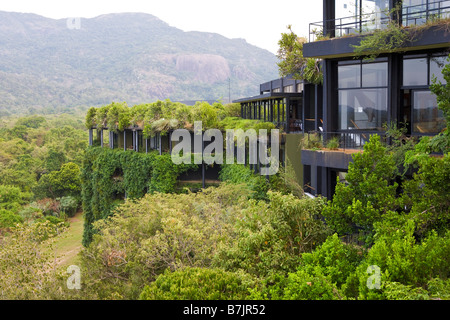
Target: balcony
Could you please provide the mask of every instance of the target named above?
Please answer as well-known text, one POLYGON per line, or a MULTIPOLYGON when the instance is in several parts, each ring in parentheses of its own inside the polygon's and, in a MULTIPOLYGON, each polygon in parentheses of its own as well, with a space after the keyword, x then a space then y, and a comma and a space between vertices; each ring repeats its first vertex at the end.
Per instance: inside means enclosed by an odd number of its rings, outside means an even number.
MULTIPOLYGON (((353 15, 319 22, 310 23, 309 28, 309 42, 330 38, 336 38, 369 33, 375 30, 385 28, 390 20, 389 12, 384 11, 353 15), (325 27, 327 31, 325 35, 323 31, 325 27)), ((408 27, 425 24, 430 21, 435 21, 439 19, 446 19, 450 18, 450 0, 430 0, 425 3, 418 5, 404 5, 401 14, 401 21, 403 26, 408 27)))

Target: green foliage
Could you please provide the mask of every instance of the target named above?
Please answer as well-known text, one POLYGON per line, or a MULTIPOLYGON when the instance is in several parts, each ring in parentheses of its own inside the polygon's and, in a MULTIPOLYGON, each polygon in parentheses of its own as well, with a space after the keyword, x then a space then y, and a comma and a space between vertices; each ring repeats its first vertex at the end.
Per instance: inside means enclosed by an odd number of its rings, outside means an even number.
POLYGON ((400 16, 402 8, 402 3, 399 3, 387 13, 387 16, 391 17, 384 28, 377 29, 362 38, 359 45, 352 45, 355 53, 355 58, 359 58, 363 56, 367 60, 372 60, 382 53, 400 52, 406 43, 414 41, 413 33, 409 28, 402 27, 401 22, 397 21, 397 19, 392 19, 393 16, 398 17, 400 16))
POLYGON ((254 288, 256 281, 250 276, 242 272, 238 273, 227 272, 220 269, 192 268, 188 268, 172 272, 167 271, 161 275, 150 285, 145 287, 140 296, 140 300, 244 300, 248 299, 250 289, 254 288))
POLYGON ((25 201, 29 196, 28 194, 21 192, 20 188, 12 186, 4 185, 0 185, 0 209, 3 209, 12 211, 17 212, 21 205, 25 203, 25 201))
POLYGON ((359 299, 386 299, 385 287, 378 290, 369 290, 366 285, 369 276, 366 272, 368 266, 373 265, 377 265, 381 271, 381 282, 385 284, 395 282, 400 283, 405 286, 422 287, 426 289, 428 281, 434 278, 448 279, 450 275, 450 260, 448 259, 450 252, 450 233, 448 230, 443 236, 439 236, 436 232, 432 232, 425 238, 421 242, 417 242, 413 235, 414 227, 414 223, 408 223, 403 230, 399 230, 394 233, 387 236, 380 237, 369 251, 365 260, 357 269, 356 273, 359 279, 359 299))
POLYGON ((307 39, 299 37, 292 31, 291 26, 288 26, 289 33, 281 33, 282 38, 278 41, 279 48, 277 56, 280 61, 277 63, 280 75, 284 77, 292 75, 294 79, 305 80, 311 83, 320 84, 323 82, 323 73, 320 64, 320 60, 312 58, 303 58, 303 46, 307 39))
POLYGON ((339 137, 333 137, 329 139, 326 144, 326 148, 332 150, 337 150, 339 148, 340 144, 340 142, 339 137))
POLYGON ((294 271, 299 264, 301 252, 309 252, 325 240, 329 232, 326 226, 316 217, 321 211, 325 202, 320 198, 313 199, 307 198, 298 199, 292 195, 284 195, 268 191, 269 203, 250 200, 250 207, 243 211, 244 218, 235 225, 237 236, 236 240, 232 246, 223 246, 214 260, 214 265, 223 268, 228 271, 244 270, 249 273, 259 277, 265 277, 275 273, 285 273, 294 271))
MULTIPOLYGON (((259 175, 255 174, 248 166, 233 164, 223 164, 219 176, 220 181, 226 181, 231 183, 240 184, 246 184, 251 192, 251 198, 258 200, 267 200, 267 193, 270 188, 270 182, 268 182, 264 176, 259 175)), ((276 179, 273 176, 272 179, 276 179)))
POLYGON ((74 163, 69 162, 62 165, 60 170, 51 172, 42 176, 39 181, 37 186, 34 190, 35 194, 40 198, 50 197, 57 198, 67 196, 80 196, 81 190, 80 168, 74 163))
POLYGON ((329 236, 326 241, 310 253, 303 253, 299 265, 298 270, 290 273, 286 276, 276 275, 275 277, 266 279, 263 283, 263 289, 259 292, 253 292, 252 297, 258 299, 275 299, 322 300, 341 299, 345 297, 344 292, 349 291, 347 288, 347 278, 352 275, 363 258, 362 253, 355 247, 343 243, 335 233, 333 236, 329 236))
MULTIPOLYGON (((165 135, 169 130, 173 130, 181 128, 192 130, 194 125, 194 121, 201 121, 203 129, 219 129, 226 125, 230 125, 230 121, 221 124, 220 121, 232 117, 236 117, 240 115, 240 104, 231 104, 223 105, 220 103, 215 103, 211 105, 206 102, 198 102, 192 107, 176 102, 165 100, 147 104, 141 104, 128 107, 126 102, 120 103, 113 102, 109 105, 106 105, 99 108, 90 108, 86 115, 85 124, 88 129, 95 128, 108 128, 113 131, 122 131, 132 125, 140 127, 143 131, 145 138, 151 137, 158 133, 165 135)), ((264 128, 274 128, 273 124, 263 124, 258 121, 248 121, 252 124, 264 128)))
POLYGON ((418 163, 419 168, 417 173, 414 174, 413 179, 406 181, 403 185, 405 192, 403 199, 409 210, 408 217, 414 221, 416 225, 416 233, 420 235, 432 230, 446 230, 450 225, 450 200, 448 196, 448 191, 450 187, 450 158, 447 152, 442 158, 428 156, 419 158, 418 163))
POLYGON ((48 172, 60 170, 62 165, 67 161, 67 159, 65 155, 62 151, 58 151, 52 148, 48 151, 48 153, 45 159, 45 165, 46 169, 48 172))
POLYGON ((60 211, 65 213, 68 217, 73 217, 76 213, 79 206, 79 202, 75 197, 69 196, 65 196, 67 197, 62 197, 59 199, 60 203, 60 211))
POLYGON ((323 275, 318 272, 311 274, 304 270, 300 270, 295 273, 290 273, 283 289, 283 296, 280 298, 287 300, 336 300, 340 298, 339 294, 333 284, 323 275))
POLYGON ((17 120, 16 125, 23 125, 28 128, 32 128, 36 129, 40 127, 46 123, 46 121, 45 117, 36 115, 32 115, 34 116, 31 116, 20 118, 17 120))
POLYGON ((138 298, 146 284, 150 284, 167 269, 171 271, 181 270, 187 267, 206 268, 211 267, 211 261, 221 243, 230 243, 233 239, 234 233, 233 226, 242 215, 240 211, 248 205, 246 189, 238 185, 224 185, 217 188, 209 188, 194 194, 148 194, 139 200, 127 201, 116 208, 115 213, 110 218, 97 221, 94 226, 98 230, 89 246, 82 253, 83 277, 89 285, 88 290, 101 299, 117 298, 132 299, 138 298))
POLYGON ((10 211, 4 209, 0 209, 0 230, 10 228, 15 226, 16 224, 20 224, 24 222, 24 220, 21 216, 10 211))
POLYGON ((346 283, 347 278, 353 273, 363 258, 361 252, 355 247, 351 245, 343 243, 338 237, 336 233, 332 236, 328 237, 326 241, 319 247, 310 253, 304 253, 302 256, 302 262, 299 268, 304 270, 311 274, 319 273, 327 277, 328 280, 339 288, 346 283))
POLYGON ((0 239, 0 300, 33 300, 62 299, 71 296, 63 289, 66 289, 66 284, 61 275, 56 269, 56 261, 53 253, 51 239, 65 230, 64 225, 60 224, 56 225, 48 222, 39 222, 29 225, 18 225, 10 230, 8 235, 0 239))
POLYGON ((373 135, 368 143, 364 144, 364 152, 353 155, 353 163, 350 162, 347 177, 346 175, 347 185, 338 181, 333 199, 324 209, 323 213, 328 224, 341 235, 349 233, 364 232, 366 240, 370 240, 374 233, 373 226, 374 223, 381 220, 386 213, 397 210, 400 206, 400 201, 397 197, 397 184, 395 180, 398 170, 392 155, 388 154, 385 147, 381 144, 379 135, 373 135))
POLYGON ((307 134, 304 134, 302 139, 301 139, 299 144, 299 148, 304 149, 309 149, 313 150, 320 149, 323 147, 323 143, 322 138, 318 133, 311 133, 307 134))
POLYGON ((169 154, 158 155, 155 151, 148 154, 103 148, 89 148, 86 152, 85 160, 81 171, 82 199, 85 222, 85 226, 82 244, 86 245, 91 241, 93 232, 92 223, 97 220, 110 216, 115 205, 115 199, 119 199, 125 196, 130 199, 139 199, 148 192, 174 192, 178 176, 185 171, 198 168, 193 165, 174 165, 169 154))
POLYGON ((277 127, 271 122, 264 122, 259 120, 247 119, 243 119, 239 117, 227 117, 218 123, 218 128, 225 130, 229 129, 234 130, 241 129, 244 131, 251 129, 253 129, 259 134, 259 129, 264 129, 269 132, 277 127))

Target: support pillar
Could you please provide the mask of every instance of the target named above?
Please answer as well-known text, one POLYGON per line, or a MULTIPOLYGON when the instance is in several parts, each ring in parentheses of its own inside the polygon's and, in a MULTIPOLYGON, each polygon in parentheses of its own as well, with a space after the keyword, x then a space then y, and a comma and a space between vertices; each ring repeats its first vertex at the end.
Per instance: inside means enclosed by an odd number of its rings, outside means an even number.
POLYGON ((316 165, 311 165, 311 185, 312 193, 313 195, 317 195, 318 188, 317 173, 318 169, 316 165))

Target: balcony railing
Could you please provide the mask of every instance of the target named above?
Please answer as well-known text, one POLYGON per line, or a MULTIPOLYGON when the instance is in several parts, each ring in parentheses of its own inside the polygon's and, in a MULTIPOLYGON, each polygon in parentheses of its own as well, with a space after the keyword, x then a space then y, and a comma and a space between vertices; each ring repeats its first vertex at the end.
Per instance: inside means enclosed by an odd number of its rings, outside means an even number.
MULTIPOLYGON (((318 22, 310 23, 309 28, 309 42, 315 41, 323 37, 330 36, 322 33, 324 25, 333 26, 333 29, 327 32, 334 31, 334 37, 340 37, 365 33, 379 29, 385 28, 389 22, 390 18, 387 12, 371 12, 373 13, 360 14, 318 22)), ((403 26, 421 25, 431 20, 444 19, 450 18, 450 0, 438 0, 434 1, 430 1, 425 4, 409 6, 403 6, 401 17, 403 26)))
POLYGON ((339 149, 343 150, 352 149, 362 150, 365 143, 366 143, 370 140, 370 136, 376 134, 380 136, 383 143, 387 143, 387 135, 383 132, 372 132, 374 133, 366 132, 332 132, 312 131, 307 135, 306 139, 311 139, 311 141, 316 141, 320 143, 323 147, 333 149, 339 149), (334 141, 332 148, 330 148, 330 141, 334 141), (309 135, 317 135, 314 138, 309 135))
POLYGON ((405 6, 402 11, 402 22, 403 26, 407 26, 420 25, 425 23, 430 20, 443 19, 450 18, 450 0, 438 0, 436 1, 430 1, 425 4, 410 6, 405 6))

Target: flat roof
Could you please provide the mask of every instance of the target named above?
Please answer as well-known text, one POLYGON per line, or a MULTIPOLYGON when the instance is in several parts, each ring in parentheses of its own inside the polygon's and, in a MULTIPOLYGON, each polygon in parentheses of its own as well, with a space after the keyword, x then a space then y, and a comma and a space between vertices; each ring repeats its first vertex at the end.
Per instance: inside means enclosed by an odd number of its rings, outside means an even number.
POLYGON ((300 98, 303 96, 303 92, 293 92, 287 93, 277 92, 273 92, 271 93, 267 93, 251 97, 243 98, 235 100, 233 100, 233 103, 241 103, 258 101, 275 99, 286 98, 300 98))

